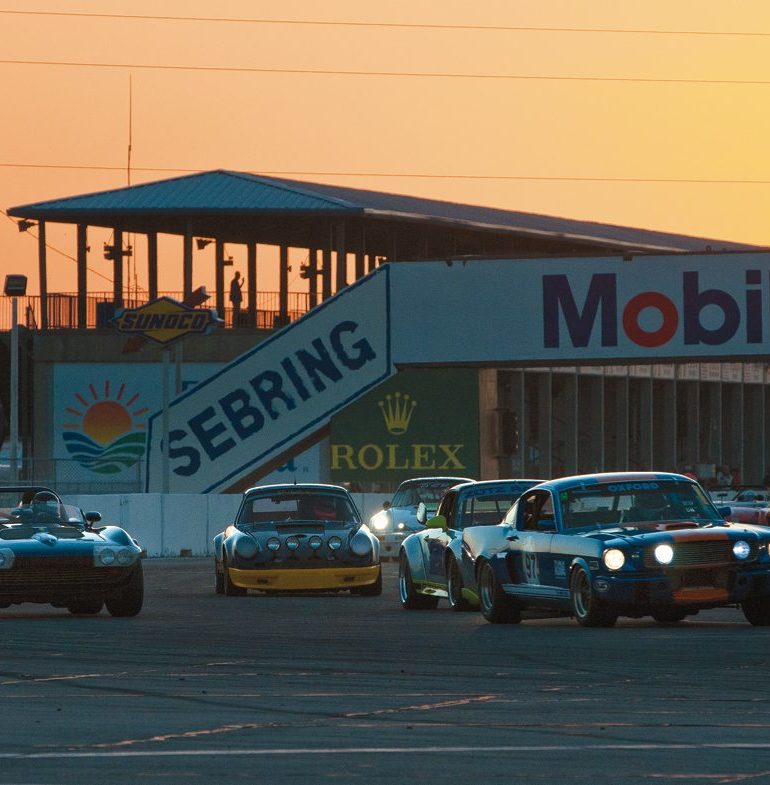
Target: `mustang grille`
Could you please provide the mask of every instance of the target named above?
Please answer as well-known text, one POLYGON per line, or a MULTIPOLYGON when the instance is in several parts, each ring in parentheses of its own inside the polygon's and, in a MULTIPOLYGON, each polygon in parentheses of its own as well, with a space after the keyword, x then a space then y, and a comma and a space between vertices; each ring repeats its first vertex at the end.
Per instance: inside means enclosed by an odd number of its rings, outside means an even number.
MULTIPOLYGON (((673 543, 673 560, 669 566, 674 567, 681 567, 694 565, 723 564, 736 563, 732 550, 733 540, 719 540, 710 540, 673 543)), ((661 568, 660 563, 655 559, 653 547, 645 551, 644 561, 646 567, 661 568)), ((755 558, 756 552, 752 545, 752 551, 749 558, 755 558)))

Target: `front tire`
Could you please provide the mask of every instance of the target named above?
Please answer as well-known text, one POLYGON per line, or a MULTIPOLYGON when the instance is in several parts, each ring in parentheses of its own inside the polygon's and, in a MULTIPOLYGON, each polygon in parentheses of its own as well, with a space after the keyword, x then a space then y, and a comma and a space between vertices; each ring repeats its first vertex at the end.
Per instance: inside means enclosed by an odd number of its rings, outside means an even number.
POLYGON ((451 609, 456 612, 464 612, 474 610, 470 602, 462 596, 463 582, 459 566, 455 558, 451 558, 447 566, 447 592, 449 604, 451 609))
POLYGON ((372 584, 366 585, 353 590, 356 593, 362 596, 380 596, 382 593, 382 570, 380 566, 376 581, 372 584))
POLYGON ((406 554, 402 551, 399 558, 399 594, 402 607, 406 610, 422 610, 435 609, 438 604, 438 598, 426 595, 422 595, 417 592, 412 579, 411 571, 406 554))
POLYGON ((214 562, 215 574, 215 594, 224 594, 224 576, 223 572, 220 572, 218 568, 219 566, 218 562, 215 558, 214 562))
POLYGON ((498 581, 490 564, 486 561, 481 568, 479 578, 479 590, 480 606, 482 614, 487 621, 494 624, 501 623, 515 624, 521 622, 521 615, 513 600, 503 590, 498 581))
POLYGON ((592 585, 589 573, 583 567, 576 567, 571 574, 570 583, 570 597, 572 612, 579 624, 586 627, 613 627, 617 620, 617 614, 610 611, 605 603, 597 597, 592 585))
POLYGON ((141 562, 138 562, 128 584, 122 592, 116 596, 106 598, 105 603, 107 609, 112 616, 119 617, 131 617, 135 616, 140 612, 143 605, 144 588, 143 583, 143 570, 141 562))
POLYGON ((227 561, 224 557, 222 562, 223 570, 223 593, 227 596, 246 596, 247 592, 247 589, 236 585, 231 581, 227 561))
POLYGON ((754 626, 770 626, 770 598, 761 597, 745 600, 741 605, 744 615, 748 622, 754 626))

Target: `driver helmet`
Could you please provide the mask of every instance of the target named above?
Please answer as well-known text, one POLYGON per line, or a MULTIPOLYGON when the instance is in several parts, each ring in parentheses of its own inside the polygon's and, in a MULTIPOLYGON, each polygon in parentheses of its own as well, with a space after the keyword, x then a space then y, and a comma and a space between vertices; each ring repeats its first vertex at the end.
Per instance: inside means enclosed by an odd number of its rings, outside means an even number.
POLYGON ((635 506, 642 512, 647 514, 660 513, 668 508, 668 502, 664 494, 660 493, 644 493, 636 496, 635 501, 635 506))
POLYGON ((33 496, 30 505, 35 513, 43 513, 56 516, 58 517, 59 509, 59 501, 55 494, 49 491, 40 491, 33 496))

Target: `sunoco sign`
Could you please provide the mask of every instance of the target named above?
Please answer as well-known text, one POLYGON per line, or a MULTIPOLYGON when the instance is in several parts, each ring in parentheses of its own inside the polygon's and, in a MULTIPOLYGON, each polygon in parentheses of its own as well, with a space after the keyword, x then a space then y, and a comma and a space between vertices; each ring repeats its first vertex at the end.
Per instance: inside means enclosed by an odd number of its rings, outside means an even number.
POLYGON ((204 334, 210 332, 222 323, 214 309, 200 309, 192 308, 171 298, 162 297, 140 307, 131 309, 120 309, 111 321, 117 331, 128 335, 144 337, 165 345, 180 339, 192 333, 204 334))

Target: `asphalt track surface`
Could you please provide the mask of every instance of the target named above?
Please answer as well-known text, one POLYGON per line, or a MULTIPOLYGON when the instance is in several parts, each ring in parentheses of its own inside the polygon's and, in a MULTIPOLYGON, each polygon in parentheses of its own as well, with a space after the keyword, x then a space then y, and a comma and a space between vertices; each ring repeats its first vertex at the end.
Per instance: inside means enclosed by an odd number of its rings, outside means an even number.
POLYGON ((76 617, 48 606, 24 605, 0 612, 0 712, 0 784, 151 783, 439 783, 609 783, 770 783, 770 629, 751 628, 734 608, 706 612, 683 624, 665 628, 649 620, 621 621, 615 629, 585 630, 569 619, 530 620, 516 626, 489 625, 476 613, 454 613, 448 610, 404 612, 398 603, 395 564, 385 564, 385 590, 380 598, 334 595, 222 597, 213 593, 213 567, 208 559, 145 560, 147 598, 142 614, 136 618, 76 617))

